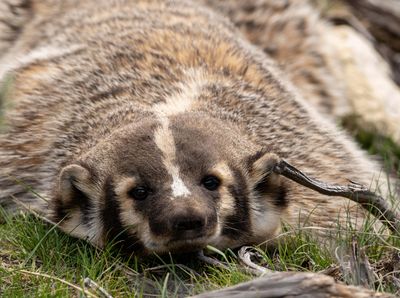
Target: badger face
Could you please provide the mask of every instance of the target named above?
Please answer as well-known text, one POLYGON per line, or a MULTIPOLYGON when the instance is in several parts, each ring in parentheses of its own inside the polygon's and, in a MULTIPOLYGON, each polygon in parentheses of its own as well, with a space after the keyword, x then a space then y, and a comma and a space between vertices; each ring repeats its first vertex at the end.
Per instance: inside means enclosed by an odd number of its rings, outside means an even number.
POLYGON ((117 242, 128 253, 159 253, 198 250, 209 244, 220 248, 235 247, 243 244, 261 242, 272 236, 279 227, 279 217, 285 206, 285 185, 270 171, 274 155, 267 153, 241 136, 238 130, 219 120, 193 113, 189 113, 162 119, 148 120, 121 128, 78 160, 67 166, 61 171, 53 206, 53 218, 58 221, 63 230, 77 237, 86 239, 99 246, 110 240, 117 242))

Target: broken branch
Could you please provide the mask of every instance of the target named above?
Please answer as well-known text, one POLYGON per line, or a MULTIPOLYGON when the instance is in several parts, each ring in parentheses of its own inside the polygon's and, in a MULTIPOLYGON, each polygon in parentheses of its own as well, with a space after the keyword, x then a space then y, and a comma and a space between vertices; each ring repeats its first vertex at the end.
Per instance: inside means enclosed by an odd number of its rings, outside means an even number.
POLYGON ((246 266, 248 267, 248 271, 257 276, 262 276, 268 274, 274 273, 274 271, 270 270, 255 263, 251 260, 252 255, 254 255, 254 253, 250 251, 255 249, 252 247, 246 246, 242 246, 244 247, 241 247, 238 253, 238 257, 241 262, 246 266))
POLYGON ((330 196, 339 196, 347 198, 359 204, 380 220, 394 233, 398 235, 400 234, 400 216, 396 211, 392 210, 387 202, 383 198, 359 184, 352 182, 346 186, 342 186, 333 184, 329 184, 310 177, 305 174, 284 160, 280 160, 273 168, 273 172, 283 176, 304 186, 314 190, 322 194, 330 196))

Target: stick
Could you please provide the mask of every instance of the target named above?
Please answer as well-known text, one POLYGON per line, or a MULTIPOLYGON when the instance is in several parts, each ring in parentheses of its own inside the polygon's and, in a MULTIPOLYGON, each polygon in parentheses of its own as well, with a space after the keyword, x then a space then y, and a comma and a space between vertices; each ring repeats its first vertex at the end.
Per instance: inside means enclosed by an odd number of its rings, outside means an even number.
MULTIPOLYGON (((183 271, 188 271, 185 273, 190 273, 196 276, 197 277, 201 277, 201 275, 192 269, 185 265, 181 264, 174 264, 174 266, 179 268, 183 271)), ((162 269, 170 269, 171 267, 171 265, 167 264, 163 265, 161 265, 145 269, 144 272, 150 272, 162 269)))
POLYGON ((190 297, 191 298, 240 298, 244 297, 249 298, 257 298, 261 297, 265 298, 302 297, 314 297, 363 298, 372 298, 376 297, 387 298, 394 298, 394 295, 386 293, 379 293, 360 287, 350 286, 338 283, 331 277, 321 274, 302 272, 280 272, 255 279, 228 288, 224 288, 190 297))
POLYGON ((197 258, 203 262, 213 266, 219 267, 223 269, 227 270, 230 268, 226 264, 215 259, 204 255, 204 254, 203 250, 200 250, 197 255, 197 258))
POLYGON ((93 298, 99 297, 95 295, 78 286, 58 277, 49 275, 47 274, 29 271, 20 269, 21 270, 12 270, 14 271, 7 270, 10 272, 20 272, 24 274, 32 275, 40 277, 42 277, 58 281, 76 290, 81 292, 90 297, 95 297, 93 298))
POLYGON ((257 276, 261 276, 274 273, 274 271, 270 270, 255 263, 251 260, 251 256, 255 254, 250 251, 250 250, 255 248, 247 246, 242 246, 244 247, 241 247, 238 253, 239 260, 245 265, 249 267, 251 273, 257 276))
POLYGON ((87 278, 84 279, 84 286, 93 290, 99 293, 101 298, 113 298, 105 289, 100 286, 95 282, 91 279, 87 277, 87 278))
POLYGON ((273 169, 274 173, 281 175, 304 186, 314 190, 322 194, 330 196, 338 196, 345 197, 359 204, 384 223, 391 231, 397 235, 400 235, 400 215, 392 209, 384 199, 373 192, 370 191, 365 187, 359 184, 352 182, 347 186, 343 186, 332 184, 328 184, 312 178, 308 176, 284 160, 280 160, 273 169))

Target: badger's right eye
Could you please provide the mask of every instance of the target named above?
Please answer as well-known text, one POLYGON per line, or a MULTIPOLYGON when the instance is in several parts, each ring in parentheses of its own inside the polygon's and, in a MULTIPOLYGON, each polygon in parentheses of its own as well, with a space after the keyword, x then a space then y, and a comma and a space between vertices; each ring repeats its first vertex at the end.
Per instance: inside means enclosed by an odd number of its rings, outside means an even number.
POLYGON ((148 197, 149 193, 149 192, 148 188, 141 186, 139 186, 132 189, 128 192, 128 195, 134 199, 140 201, 144 200, 148 197))

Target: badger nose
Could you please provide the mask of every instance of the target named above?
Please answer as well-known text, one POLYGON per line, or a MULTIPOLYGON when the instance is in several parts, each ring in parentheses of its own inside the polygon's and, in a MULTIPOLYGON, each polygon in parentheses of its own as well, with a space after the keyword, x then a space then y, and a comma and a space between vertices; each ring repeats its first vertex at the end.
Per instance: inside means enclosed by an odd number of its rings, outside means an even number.
POLYGON ((172 222, 172 227, 174 238, 183 239, 187 239, 201 237, 203 232, 203 229, 205 225, 205 218, 198 216, 179 216, 174 218, 172 222))
POLYGON ((194 218, 182 217, 174 220, 173 227, 174 231, 185 231, 196 230, 200 230, 203 228, 204 224, 204 219, 200 218, 194 218))

